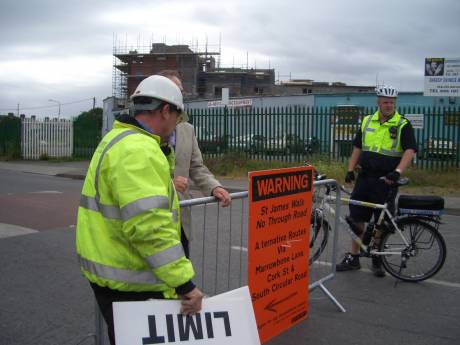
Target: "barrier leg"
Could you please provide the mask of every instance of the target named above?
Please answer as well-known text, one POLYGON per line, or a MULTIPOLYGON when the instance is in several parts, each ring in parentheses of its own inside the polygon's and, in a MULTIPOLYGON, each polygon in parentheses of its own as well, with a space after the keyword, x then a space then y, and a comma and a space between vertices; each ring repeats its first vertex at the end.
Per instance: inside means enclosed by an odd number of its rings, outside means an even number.
POLYGON ((341 312, 346 312, 345 308, 338 301, 333 295, 324 285, 325 282, 333 278, 335 274, 329 274, 329 275, 309 285, 309 290, 310 292, 319 287, 323 292, 337 307, 341 312))
POLYGON ((337 307, 341 312, 345 313, 346 311, 344 308, 330 292, 321 282, 319 285, 319 286, 321 289, 327 296, 337 307))

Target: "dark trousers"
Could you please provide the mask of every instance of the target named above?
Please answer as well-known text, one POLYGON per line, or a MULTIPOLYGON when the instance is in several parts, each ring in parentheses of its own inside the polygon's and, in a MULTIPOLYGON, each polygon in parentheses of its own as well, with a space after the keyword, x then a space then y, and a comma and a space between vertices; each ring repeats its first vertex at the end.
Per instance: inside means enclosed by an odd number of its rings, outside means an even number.
MULTIPOLYGON (((397 189, 392 191, 390 187, 382 180, 378 177, 371 176, 361 173, 358 177, 351 195, 351 199, 380 204, 384 204, 385 202, 389 202, 388 208, 391 213, 394 213, 394 197, 397 193, 397 189), (388 200, 390 196, 391 200, 388 200)), ((362 206, 352 205, 350 203, 349 208, 351 218, 356 222, 369 222, 374 214, 375 221, 382 211, 379 209, 374 209, 362 206)))
POLYGON ((189 242, 185 234, 183 227, 181 227, 181 241, 184 251, 186 257, 189 258, 190 258, 189 247, 189 242))
POLYGON ((163 293, 159 292, 126 292, 114 290, 105 287, 101 287, 95 284, 90 283, 100 310, 106 322, 108 330, 108 334, 111 345, 115 345, 114 324, 112 303, 115 302, 138 301, 144 301, 150 299, 164 299, 163 293))

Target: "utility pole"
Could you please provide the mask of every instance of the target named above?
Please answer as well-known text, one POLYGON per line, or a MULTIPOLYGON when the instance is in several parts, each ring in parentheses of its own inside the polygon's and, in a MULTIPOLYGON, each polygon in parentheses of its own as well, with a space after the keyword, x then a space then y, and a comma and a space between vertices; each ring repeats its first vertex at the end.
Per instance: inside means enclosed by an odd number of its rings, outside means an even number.
POLYGON ((93 111, 95 109, 96 101, 96 97, 93 97, 93 111))
POLYGON ((50 99, 47 101, 57 103, 58 105, 58 120, 60 119, 61 107, 61 102, 53 99, 50 99))
POLYGON ((20 116, 19 111, 19 102, 17 105, 17 116, 19 117, 20 116))

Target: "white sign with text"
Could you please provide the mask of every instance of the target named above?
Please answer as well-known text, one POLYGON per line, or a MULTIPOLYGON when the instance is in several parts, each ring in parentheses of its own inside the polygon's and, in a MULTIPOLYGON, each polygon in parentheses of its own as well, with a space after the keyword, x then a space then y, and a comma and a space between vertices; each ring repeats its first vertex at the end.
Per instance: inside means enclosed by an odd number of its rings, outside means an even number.
POLYGON ((449 59, 445 58, 425 58, 425 83, 424 96, 437 96, 460 97, 460 58, 449 59))
POLYGON ((213 297, 204 299, 201 312, 193 316, 185 316, 180 314, 180 300, 152 300, 140 302, 118 302, 113 304, 116 345, 180 344, 201 344, 230 345, 234 344, 259 345, 260 342, 248 286, 213 297))
POLYGON ((405 114, 404 117, 408 120, 409 120, 411 124, 414 129, 423 129, 424 127, 424 114, 405 114))
MULTIPOLYGON (((252 106, 254 100, 250 99, 230 99, 228 102, 228 107, 248 107, 252 106)), ((208 101, 207 103, 207 107, 209 108, 224 107, 226 104, 221 100, 218 100, 214 101, 208 101)))

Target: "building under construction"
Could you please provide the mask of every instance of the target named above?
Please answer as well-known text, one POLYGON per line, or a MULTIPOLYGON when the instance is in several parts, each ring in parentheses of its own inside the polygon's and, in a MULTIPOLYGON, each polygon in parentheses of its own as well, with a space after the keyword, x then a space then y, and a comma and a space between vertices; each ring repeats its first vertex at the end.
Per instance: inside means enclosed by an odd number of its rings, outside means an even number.
POLYGON ((141 47, 131 50, 121 47, 114 46, 113 91, 113 96, 124 101, 133 93, 140 81, 149 76, 164 70, 177 70, 181 77, 184 89, 185 99, 191 99, 204 98, 209 99, 220 98, 222 94, 222 88, 229 88, 230 97, 234 97, 272 94, 275 81, 274 69, 262 69, 236 68, 220 68, 220 51, 208 51, 207 46, 202 50, 194 49, 187 45, 167 45, 163 43, 154 43, 148 47, 141 47))

